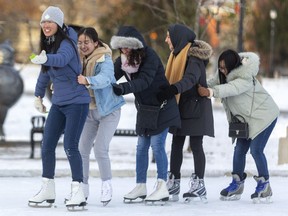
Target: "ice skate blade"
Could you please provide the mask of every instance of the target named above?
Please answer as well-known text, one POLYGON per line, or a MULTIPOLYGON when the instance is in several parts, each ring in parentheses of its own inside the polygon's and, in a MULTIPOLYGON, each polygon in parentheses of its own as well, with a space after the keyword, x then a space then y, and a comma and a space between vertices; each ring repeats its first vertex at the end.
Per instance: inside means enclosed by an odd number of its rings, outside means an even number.
POLYGON ((273 202, 273 201, 271 197, 261 198, 263 197, 257 197, 252 199, 254 205, 255 204, 269 204, 273 202))
POLYGON ((108 202, 112 201, 110 200, 106 201, 101 201, 101 203, 102 203, 104 207, 110 203, 108 202))
POLYGON ((146 197, 142 198, 139 197, 135 199, 129 199, 124 197, 123 203, 124 202, 126 204, 131 204, 135 203, 133 204, 138 203, 143 203, 145 198, 147 197, 145 196, 146 197))
POLYGON ((228 197, 224 196, 221 196, 220 199, 222 201, 236 201, 241 199, 241 195, 233 195, 228 197))
POLYGON ((201 196, 203 197, 188 197, 184 198, 184 203, 188 203, 187 204, 191 202, 201 202, 205 204, 209 203, 208 202, 207 197, 205 196, 201 196))
POLYGON ((51 208, 52 206, 56 207, 53 205, 55 200, 45 200, 42 202, 38 202, 28 201, 28 205, 29 207, 40 208, 51 208))
POLYGON ((166 198, 163 198, 159 200, 147 200, 147 199, 143 201, 145 201, 145 205, 158 205, 163 206, 167 204, 167 201, 169 201, 169 197, 164 197, 166 198))
POLYGON ((83 202, 79 204, 71 204, 67 205, 66 203, 66 206, 68 211, 83 211, 88 210, 84 207, 88 204, 85 202, 83 202))
POLYGON ((169 202, 178 202, 179 200, 179 195, 174 195, 176 194, 172 195, 173 196, 169 197, 169 202))

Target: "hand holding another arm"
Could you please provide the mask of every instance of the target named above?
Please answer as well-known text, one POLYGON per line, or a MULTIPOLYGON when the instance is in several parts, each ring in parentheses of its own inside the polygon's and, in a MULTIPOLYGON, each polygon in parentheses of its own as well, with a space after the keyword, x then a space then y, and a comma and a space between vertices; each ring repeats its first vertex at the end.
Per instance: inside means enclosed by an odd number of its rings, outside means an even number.
POLYGON ((213 95, 213 90, 209 88, 204 87, 199 84, 198 87, 198 94, 203 97, 206 97, 211 98, 213 95))
POLYGON ((162 90, 157 94, 157 98, 159 102, 164 102, 162 101, 168 100, 172 98, 177 94, 178 94, 178 90, 176 86, 172 85, 171 85, 169 86, 168 86, 164 88, 162 88, 162 90))

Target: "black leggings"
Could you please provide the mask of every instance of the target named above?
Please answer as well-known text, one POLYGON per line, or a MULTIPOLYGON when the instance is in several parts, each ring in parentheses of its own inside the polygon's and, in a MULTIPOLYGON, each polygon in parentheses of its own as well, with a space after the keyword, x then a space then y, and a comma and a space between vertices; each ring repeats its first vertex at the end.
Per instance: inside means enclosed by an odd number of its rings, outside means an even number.
MULTIPOLYGON (((194 162, 194 173, 201 179, 203 179, 205 171, 206 160, 203 148, 203 136, 190 136, 190 142, 189 144, 192 151, 194 162)), ((175 136, 174 134, 172 141, 171 153, 170 160, 170 172, 174 175, 176 179, 180 179, 181 177, 181 167, 183 159, 183 148, 186 136, 175 136)))

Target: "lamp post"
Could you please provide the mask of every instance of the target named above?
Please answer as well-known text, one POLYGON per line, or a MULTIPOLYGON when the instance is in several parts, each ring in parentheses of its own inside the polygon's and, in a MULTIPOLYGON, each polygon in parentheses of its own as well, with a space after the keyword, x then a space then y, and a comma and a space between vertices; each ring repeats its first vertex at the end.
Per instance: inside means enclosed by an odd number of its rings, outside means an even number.
POLYGON ((270 12, 270 21, 271 25, 270 34, 270 51, 269 68, 269 77, 274 77, 274 46, 275 30, 275 22, 274 22, 277 17, 277 11, 273 9, 271 9, 270 12))

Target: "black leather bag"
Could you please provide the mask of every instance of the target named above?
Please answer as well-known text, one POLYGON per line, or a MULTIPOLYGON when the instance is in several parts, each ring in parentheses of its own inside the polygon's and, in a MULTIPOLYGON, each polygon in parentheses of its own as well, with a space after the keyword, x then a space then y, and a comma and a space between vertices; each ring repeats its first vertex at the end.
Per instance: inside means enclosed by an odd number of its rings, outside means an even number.
POLYGON ((241 115, 236 115, 232 116, 232 122, 229 123, 229 132, 228 136, 233 138, 237 138, 248 139, 249 137, 249 126, 247 122, 245 120, 241 115))

